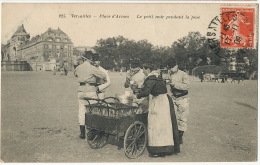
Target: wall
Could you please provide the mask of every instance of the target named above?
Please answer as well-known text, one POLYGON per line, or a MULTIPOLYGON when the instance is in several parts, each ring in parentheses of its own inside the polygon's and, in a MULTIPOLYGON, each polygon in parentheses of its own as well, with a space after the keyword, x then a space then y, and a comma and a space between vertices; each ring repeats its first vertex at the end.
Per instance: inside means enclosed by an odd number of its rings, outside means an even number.
POLYGON ((1 61, 1 71, 31 71, 32 69, 28 63, 26 62, 28 61, 1 61))

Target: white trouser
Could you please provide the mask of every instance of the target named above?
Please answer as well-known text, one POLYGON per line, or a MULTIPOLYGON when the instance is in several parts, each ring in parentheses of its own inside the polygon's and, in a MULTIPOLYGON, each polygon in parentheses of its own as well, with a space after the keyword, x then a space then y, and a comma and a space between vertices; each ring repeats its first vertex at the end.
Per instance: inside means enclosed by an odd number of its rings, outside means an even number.
MULTIPOLYGON (((78 96, 79 108, 79 112, 78 116, 79 120, 79 125, 85 125, 85 113, 88 112, 88 109, 84 106, 89 104, 88 101, 84 100, 83 98, 85 97, 94 98, 98 99, 97 94, 96 92, 88 92, 86 93, 82 92, 78 92, 78 96)), ((96 102, 94 101, 89 101, 91 103, 96 102)))
POLYGON ((187 125, 187 119, 189 112, 189 98, 186 97, 182 98, 183 97, 173 100, 174 104, 174 107, 176 115, 178 125, 178 129, 181 131, 186 131, 188 126, 187 125))

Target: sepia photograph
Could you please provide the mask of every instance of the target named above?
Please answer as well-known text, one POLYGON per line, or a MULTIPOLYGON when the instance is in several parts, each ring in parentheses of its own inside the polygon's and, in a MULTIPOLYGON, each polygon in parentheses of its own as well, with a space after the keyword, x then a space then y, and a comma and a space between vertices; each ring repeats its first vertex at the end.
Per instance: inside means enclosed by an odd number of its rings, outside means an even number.
POLYGON ((34 3, 1 3, 1 136, 1 162, 8 163, 109 163, 116 162, 143 163, 160 162, 177 163, 206 162, 258 164, 258 68, 259 8, 258 3, 73 3, 34 3))

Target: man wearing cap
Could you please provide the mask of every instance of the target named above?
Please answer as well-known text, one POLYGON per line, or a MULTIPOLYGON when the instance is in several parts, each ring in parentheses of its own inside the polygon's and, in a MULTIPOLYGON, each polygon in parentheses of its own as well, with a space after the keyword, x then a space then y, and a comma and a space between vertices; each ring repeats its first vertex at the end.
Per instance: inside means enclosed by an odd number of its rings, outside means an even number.
POLYGON ((189 102, 188 91, 190 87, 190 83, 189 81, 188 74, 185 72, 179 69, 177 63, 176 59, 171 58, 173 59, 169 59, 167 63, 168 65, 170 77, 170 84, 172 95, 173 100, 174 102, 174 106, 176 113, 177 121, 178 125, 179 135, 180 144, 184 143, 182 138, 184 133, 187 129, 187 116, 189 113, 189 102))
MULTIPOLYGON (((140 60, 136 59, 135 59, 131 61, 130 70, 130 71, 131 72, 127 73, 126 80, 124 84, 125 89, 130 87, 134 94, 140 89, 143 87, 143 84, 146 77, 141 68, 140 60)), ((144 112, 146 112, 148 111, 149 97, 143 97, 145 98, 137 99, 134 101, 139 105, 140 109, 144 112)))
POLYGON ((78 118, 79 118, 80 132, 81 132, 79 137, 82 139, 85 139, 85 113, 89 110, 84 106, 88 104, 88 102, 84 99, 85 97, 92 98, 98 98, 97 93, 97 89, 96 84, 97 78, 103 79, 107 77, 106 76, 104 72, 100 71, 100 69, 91 64, 89 59, 91 59, 93 55, 92 51, 88 51, 81 57, 84 62, 75 68, 75 72, 74 73, 79 83, 78 92, 79 111, 78 118))

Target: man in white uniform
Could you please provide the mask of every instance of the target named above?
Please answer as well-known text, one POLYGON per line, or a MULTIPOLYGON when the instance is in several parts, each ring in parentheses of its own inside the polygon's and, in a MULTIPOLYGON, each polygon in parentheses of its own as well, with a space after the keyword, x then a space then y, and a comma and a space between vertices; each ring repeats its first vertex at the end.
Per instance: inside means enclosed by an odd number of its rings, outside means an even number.
POLYGON ((189 102, 188 91, 190 87, 190 85, 189 78, 187 73, 179 69, 177 63, 176 59, 169 59, 168 62, 168 66, 170 69, 170 84, 172 95, 171 97, 173 98, 175 112, 176 112, 177 121, 178 125, 179 135, 180 144, 184 143, 183 142, 182 138, 184 133, 187 129, 187 117, 189 113, 189 102))
POLYGON ((84 106, 88 104, 88 101, 84 100, 85 97, 98 99, 97 93, 97 89, 96 84, 97 78, 104 79, 106 78, 106 74, 96 67, 91 64, 89 59, 90 59, 93 53, 89 51, 81 57, 84 62, 75 68, 75 72, 74 73, 79 83, 78 92, 79 111, 78 118, 79 118, 80 132, 81 132, 79 137, 82 139, 85 139, 85 113, 89 110, 84 106))
MULTIPOLYGON (((141 69, 140 65, 140 61, 137 59, 135 59, 131 61, 131 63, 130 72, 127 73, 126 80, 124 86, 125 88, 129 88, 129 86, 134 94, 140 89, 143 87, 143 84, 146 77, 144 73, 143 74, 143 69, 141 69)), ((139 108, 142 112, 139 113, 143 113, 148 111, 149 101, 149 95, 148 97, 144 97, 140 99, 135 98, 135 104, 136 102, 139 106, 139 108)))

